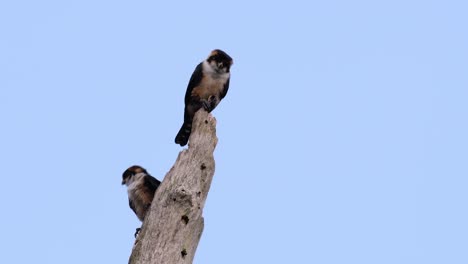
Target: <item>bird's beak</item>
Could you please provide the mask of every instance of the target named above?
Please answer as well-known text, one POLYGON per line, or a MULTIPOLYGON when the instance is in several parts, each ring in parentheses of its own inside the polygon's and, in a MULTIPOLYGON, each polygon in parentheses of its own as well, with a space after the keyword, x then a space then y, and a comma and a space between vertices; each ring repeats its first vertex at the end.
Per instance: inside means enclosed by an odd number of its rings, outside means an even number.
POLYGON ((123 185, 127 182, 125 180, 122 180, 122 185, 123 185))

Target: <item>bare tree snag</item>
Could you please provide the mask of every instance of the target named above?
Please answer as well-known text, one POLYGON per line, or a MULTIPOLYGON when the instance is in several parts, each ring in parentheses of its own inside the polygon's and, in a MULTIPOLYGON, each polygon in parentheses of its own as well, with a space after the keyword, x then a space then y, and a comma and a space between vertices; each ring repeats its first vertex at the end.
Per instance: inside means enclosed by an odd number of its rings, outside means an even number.
POLYGON ((202 213, 215 170, 215 164, 213 153, 217 143, 216 130, 216 120, 212 115, 201 109, 196 114, 193 121, 192 131, 189 141, 189 148, 180 152, 176 161, 157 190, 149 212, 146 216, 140 233, 136 240, 128 264, 167 264, 192 263, 204 226, 204 221, 202 213))

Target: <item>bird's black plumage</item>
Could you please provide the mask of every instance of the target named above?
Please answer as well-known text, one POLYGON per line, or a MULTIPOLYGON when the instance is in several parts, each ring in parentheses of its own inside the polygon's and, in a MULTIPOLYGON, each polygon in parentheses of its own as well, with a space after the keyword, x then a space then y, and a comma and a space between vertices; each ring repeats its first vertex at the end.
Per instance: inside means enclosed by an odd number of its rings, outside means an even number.
POLYGON ((191 95, 193 88, 198 86, 200 83, 202 79, 203 75, 202 64, 204 63, 199 63, 192 74, 187 87, 185 97, 185 105, 189 104, 191 100, 191 95))

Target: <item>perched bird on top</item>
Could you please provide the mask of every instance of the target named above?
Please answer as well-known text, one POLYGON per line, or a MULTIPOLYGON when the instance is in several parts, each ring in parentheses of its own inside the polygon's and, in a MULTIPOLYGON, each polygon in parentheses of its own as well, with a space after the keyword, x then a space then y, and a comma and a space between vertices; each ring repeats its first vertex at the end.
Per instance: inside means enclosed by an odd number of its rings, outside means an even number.
MULTIPOLYGON (((130 167, 123 173, 122 178, 122 185, 126 185, 128 193, 129 203, 130 208, 134 211, 139 220, 143 222, 153 200, 156 190, 159 186, 161 182, 155 178, 150 175, 145 169, 137 165, 135 165, 130 167)), ((137 228, 136 236, 140 229, 141 228, 137 228)))
POLYGON ((185 95, 185 99, 184 122, 175 139, 175 143, 184 146, 187 144, 191 131, 193 118, 196 112, 202 107, 208 112, 214 110, 219 103, 226 95, 229 87, 230 75, 230 68, 233 63, 232 58, 222 50, 217 49, 212 51, 206 60, 198 64, 191 77, 185 95))

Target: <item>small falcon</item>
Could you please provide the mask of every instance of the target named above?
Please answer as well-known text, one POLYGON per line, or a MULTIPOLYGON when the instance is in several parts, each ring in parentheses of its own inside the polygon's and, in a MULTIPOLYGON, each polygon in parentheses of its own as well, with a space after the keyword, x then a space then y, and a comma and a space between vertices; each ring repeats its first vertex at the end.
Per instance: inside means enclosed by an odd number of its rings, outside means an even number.
MULTIPOLYGON (((145 169, 137 165, 135 165, 130 167, 123 173, 122 178, 122 185, 126 185, 128 192, 129 204, 130 208, 134 211, 139 220, 143 222, 147 212, 150 207, 154 197, 155 192, 161 182, 155 178, 150 175, 145 169)), ((139 231, 138 227, 135 236, 136 236, 139 231)))
POLYGON ((202 107, 208 112, 214 110, 219 103, 226 95, 229 87, 230 75, 230 67, 232 66, 233 62, 232 58, 222 50, 217 49, 212 51, 206 60, 198 64, 191 77, 185 95, 185 99, 184 122, 175 139, 175 143, 184 146, 187 144, 191 131, 193 118, 196 112, 202 107))

